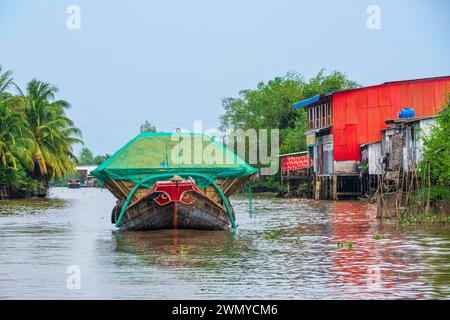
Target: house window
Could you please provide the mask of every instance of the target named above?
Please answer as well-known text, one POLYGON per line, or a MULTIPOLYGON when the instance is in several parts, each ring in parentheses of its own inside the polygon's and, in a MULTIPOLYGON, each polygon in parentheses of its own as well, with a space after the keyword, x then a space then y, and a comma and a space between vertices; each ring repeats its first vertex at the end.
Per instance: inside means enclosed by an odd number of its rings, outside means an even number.
POLYGON ((314 122, 314 108, 309 108, 308 111, 308 128, 311 129, 314 127, 313 120, 314 122))
POLYGON ((308 112, 307 123, 308 129, 313 129, 325 127, 331 125, 331 108, 330 103, 323 103, 325 104, 318 105, 308 108, 308 112))
POLYGON ((321 106, 321 127, 327 126, 326 125, 326 113, 325 115, 326 110, 326 106, 327 105, 323 104, 321 106))
POLYGON ((320 106, 316 106, 315 109, 315 128, 320 128, 320 106))
POLYGON ((328 102, 326 105, 326 119, 327 125, 331 125, 331 110, 330 105, 328 102))

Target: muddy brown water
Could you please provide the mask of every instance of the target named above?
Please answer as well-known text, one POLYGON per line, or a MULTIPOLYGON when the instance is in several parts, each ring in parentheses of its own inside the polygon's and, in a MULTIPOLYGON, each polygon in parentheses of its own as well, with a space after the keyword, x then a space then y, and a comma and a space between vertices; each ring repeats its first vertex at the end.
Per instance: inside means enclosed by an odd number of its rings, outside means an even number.
POLYGON ((115 200, 107 190, 89 188, 81 189, 53 188, 49 199, 35 199, 0 201, 0 299, 40 299, 53 298, 74 299, 111 299, 178 299, 277 299, 413 299, 450 298, 450 225, 409 226, 381 223, 375 218, 376 207, 359 202, 319 202, 301 199, 277 199, 270 196, 254 196, 253 218, 248 217, 248 203, 246 198, 237 196, 232 200, 237 216, 238 232, 213 232, 182 230, 171 230, 147 232, 116 232, 109 218, 115 200), (67 284, 73 274, 69 266, 78 266, 80 289, 67 284), (381 241, 374 238, 375 232, 382 235, 381 241))

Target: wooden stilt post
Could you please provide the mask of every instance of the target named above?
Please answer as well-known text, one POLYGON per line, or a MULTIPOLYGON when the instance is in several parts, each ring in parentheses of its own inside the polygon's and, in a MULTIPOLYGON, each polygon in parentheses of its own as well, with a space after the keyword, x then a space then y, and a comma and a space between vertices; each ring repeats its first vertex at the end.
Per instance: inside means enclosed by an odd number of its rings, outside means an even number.
POLYGON ((333 175, 332 188, 332 198, 333 200, 337 200, 337 175, 335 175, 337 174, 333 175))
POLYGON ((315 194, 314 199, 316 200, 320 200, 320 194, 321 182, 319 177, 319 180, 317 176, 315 183, 315 194))
POLYGON ((332 176, 328 176, 328 189, 327 187, 328 193, 328 200, 332 200, 333 199, 332 194, 333 187, 332 184, 332 176))

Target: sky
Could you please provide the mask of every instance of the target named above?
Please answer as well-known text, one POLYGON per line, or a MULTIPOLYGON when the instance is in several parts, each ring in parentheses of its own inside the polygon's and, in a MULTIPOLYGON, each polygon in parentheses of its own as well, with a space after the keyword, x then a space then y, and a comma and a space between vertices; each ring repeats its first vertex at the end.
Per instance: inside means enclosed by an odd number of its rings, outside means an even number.
MULTIPOLYGON (((203 121, 203 129, 216 128, 223 110, 221 102, 224 97, 236 97, 241 89, 255 88, 258 83, 284 74, 289 71, 298 71, 308 80, 324 67, 328 72, 338 70, 346 73, 350 79, 366 86, 390 81, 450 75, 450 42, 448 36, 450 29, 450 1, 446 0, 382 0, 300 1, 276 0, 158 1, 70 0, 0 0, 0 63, 4 69, 13 70, 15 82, 24 89, 29 80, 36 78, 56 85, 59 89, 57 98, 69 101, 72 107, 67 113, 82 131, 85 145, 96 154, 112 153, 138 133, 140 124, 147 120, 156 125, 158 131, 172 131, 178 127, 192 131, 195 119, 203 121), (72 17, 66 10, 71 4, 80 8, 80 29, 67 28, 67 20, 72 17), (366 22, 371 15, 366 9, 371 5, 376 5, 380 11, 379 29, 369 29, 366 22)), ((76 153, 82 146, 75 146, 76 153)))

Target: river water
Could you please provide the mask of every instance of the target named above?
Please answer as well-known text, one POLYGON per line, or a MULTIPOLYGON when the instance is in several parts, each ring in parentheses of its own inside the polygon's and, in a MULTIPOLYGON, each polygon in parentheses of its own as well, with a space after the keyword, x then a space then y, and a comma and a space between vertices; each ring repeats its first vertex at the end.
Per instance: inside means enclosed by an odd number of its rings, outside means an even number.
POLYGON ((145 232, 116 232, 110 221, 110 213, 115 201, 107 190, 53 188, 49 199, 35 199, 0 201, 0 299, 43 299, 53 298, 74 299, 130 299, 213 299, 384 299, 411 299, 450 298, 450 225, 409 226, 381 223, 375 219, 376 207, 359 202, 319 202, 302 199, 278 199, 267 196, 254 196, 253 218, 248 217, 248 200, 242 196, 232 199, 239 226, 237 233, 176 230, 145 232), (382 234, 382 239, 375 240, 374 233, 382 234))

